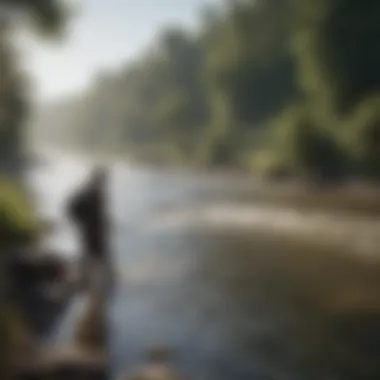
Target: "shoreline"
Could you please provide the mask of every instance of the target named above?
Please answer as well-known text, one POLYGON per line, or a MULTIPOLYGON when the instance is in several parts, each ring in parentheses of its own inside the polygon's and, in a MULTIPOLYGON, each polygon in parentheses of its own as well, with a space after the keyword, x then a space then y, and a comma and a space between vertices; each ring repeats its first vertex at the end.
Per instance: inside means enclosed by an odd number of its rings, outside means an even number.
POLYGON ((339 212, 370 216, 380 216, 380 184, 376 184, 354 178, 335 185, 322 184, 318 185, 295 179, 283 180, 269 180, 260 175, 232 167, 228 168, 198 167, 183 165, 156 165, 130 160, 127 156, 107 153, 97 153, 91 154, 72 150, 67 152, 59 151, 55 153, 78 157, 85 162, 100 163, 109 166, 118 165, 127 166, 137 171, 162 173, 163 172, 176 175, 193 175, 199 178, 218 178, 242 181, 255 185, 252 194, 260 201, 283 207, 295 207, 305 210, 319 210, 329 212, 339 212))

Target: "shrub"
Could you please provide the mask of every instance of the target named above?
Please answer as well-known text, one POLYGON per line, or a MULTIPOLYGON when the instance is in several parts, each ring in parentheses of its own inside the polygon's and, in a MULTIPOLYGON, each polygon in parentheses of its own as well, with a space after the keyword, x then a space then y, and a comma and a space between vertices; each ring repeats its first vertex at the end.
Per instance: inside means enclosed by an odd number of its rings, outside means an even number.
POLYGON ((367 177, 380 178, 380 96, 367 99, 357 107, 347 127, 348 135, 349 147, 356 165, 356 169, 358 173, 367 177))
POLYGON ((38 224, 31 205, 26 195, 23 190, 6 180, 0 180, 0 240, 3 247, 6 246, 21 245, 35 242, 40 233, 38 224))
POLYGON ((283 167, 288 167, 292 168, 296 174, 309 178, 320 180, 331 180, 339 178, 344 174, 346 163, 346 155, 340 143, 336 137, 325 128, 320 127, 307 109, 301 106, 294 106, 285 110, 281 116, 272 124, 269 144, 278 155, 277 161, 283 162, 283 167))

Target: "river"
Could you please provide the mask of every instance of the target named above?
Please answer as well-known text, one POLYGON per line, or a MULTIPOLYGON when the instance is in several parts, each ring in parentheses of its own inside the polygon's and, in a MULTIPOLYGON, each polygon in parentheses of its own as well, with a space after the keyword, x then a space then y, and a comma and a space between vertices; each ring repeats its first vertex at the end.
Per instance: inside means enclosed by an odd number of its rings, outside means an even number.
MULTIPOLYGON (((112 165, 112 175, 109 192, 110 212, 115 222, 112 242, 114 264, 118 275, 118 286, 109 306, 108 321, 111 374, 117 376, 127 370, 131 370, 143 362, 146 348, 156 343, 169 345, 175 350, 175 364, 191 378, 208 380, 283 379, 376 379, 380 377, 380 265, 376 255, 379 232, 379 220, 316 213, 310 214, 292 209, 278 209, 256 201, 257 182, 246 177, 188 173, 178 171, 139 169, 120 163, 112 165)), ((63 211, 65 197, 83 180, 92 164, 82 159, 56 154, 46 166, 32 172, 31 181, 35 190, 38 209, 41 213, 58 221, 61 227, 48 239, 47 244, 74 257, 78 251, 75 233, 65 221, 63 211)), ((63 330, 63 338, 70 332, 63 330)))

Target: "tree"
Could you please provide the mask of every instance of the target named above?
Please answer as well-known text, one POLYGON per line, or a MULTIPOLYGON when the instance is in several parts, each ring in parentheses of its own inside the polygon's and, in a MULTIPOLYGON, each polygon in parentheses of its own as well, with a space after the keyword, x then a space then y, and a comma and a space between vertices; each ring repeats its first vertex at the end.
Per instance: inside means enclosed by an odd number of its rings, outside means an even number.
POLYGON ((21 23, 25 24, 41 35, 46 36, 57 36, 63 29, 67 14, 67 9, 64 5, 62 0, 0 0, 0 6, 2 10, 2 22, 7 24, 10 27, 22 27, 21 23))
MULTIPOLYGON (((264 150, 266 158, 273 149, 276 156, 292 156, 293 170, 297 174, 306 172, 325 177, 337 176, 370 166, 373 174, 377 165, 377 115, 371 99, 377 98, 380 90, 380 54, 375 42, 380 32, 380 3, 376 0, 231 0, 216 9, 210 9, 201 15, 200 29, 195 33, 178 26, 167 27, 152 44, 146 52, 119 71, 104 76, 80 100, 74 99, 71 103, 71 116, 58 127, 68 132, 79 145, 96 146, 100 149, 145 150, 174 146, 188 162, 236 165, 249 156, 249 162, 254 161, 254 152, 264 150), (271 135, 276 135, 285 137, 273 147, 263 136, 271 135), (362 107, 373 107, 370 118, 363 115, 362 107), (294 104, 298 110, 289 118, 289 106, 294 104), (279 122, 271 123, 278 116, 279 122), (348 137, 354 141, 347 144, 348 137)), ((45 123, 52 124, 57 115, 54 111, 45 123)))
POLYGON ((225 21, 221 21, 218 35, 214 37, 206 52, 205 78, 213 105, 213 125, 224 130, 234 128, 233 134, 238 135, 244 140, 246 136, 247 129, 258 128, 298 94, 294 84, 294 64, 288 44, 289 30, 289 16, 290 10, 289 1, 260 1, 236 2, 228 14, 225 21), (222 119, 224 125, 220 126, 222 119))
MULTIPOLYGON (((25 121, 28 111, 28 106, 24 91, 25 82, 17 65, 17 58, 13 43, 12 34, 16 29, 31 25, 33 29, 47 36, 51 36, 57 33, 63 26, 63 13, 60 1, 56 0, 0 0, 0 139, 0 175, 20 180, 25 152, 24 142, 25 134, 25 121)), ((29 231, 30 223, 35 218, 23 217, 19 218, 20 215, 26 215, 23 203, 13 190, 1 191, 0 202, 0 241, 2 250, 0 260, 0 276, 1 280, 0 289, 0 349, 2 358, 0 372, 4 378, 13 378, 11 364, 18 339, 14 335, 15 320, 10 311, 13 307, 9 301, 8 277, 9 269, 7 260, 10 246, 25 243, 24 236, 28 241, 30 237, 29 231)), ((5 184, 1 183, 3 189, 5 184)))
POLYGON ((1 74, 0 91, 0 165, 1 171, 16 178, 20 176, 25 157, 25 122, 28 112, 27 100, 25 94, 25 79, 17 65, 17 58, 13 42, 13 32, 18 28, 30 27, 40 35, 50 37, 58 35, 63 29, 65 14, 62 1, 57 0, 0 0, 0 70, 1 74))
POLYGON ((345 159, 342 147, 339 142, 331 132, 325 130, 319 126, 309 109, 305 105, 301 104, 296 106, 288 107, 277 119, 274 123, 270 142, 275 153, 279 158, 277 162, 281 162, 285 170, 289 170, 297 174, 310 179, 317 180, 330 181, 341 177, 344 167, 345 159))
POLYGON ((349 144, 353 157, 356 162, 356 169, 360 174, 374 178, 380 178, 380 114, 379 110, 380 104, 380 99, 378 95, 373 97, 370 97, 364 101, 355 109, 352 117, 346 128, 350 144, 349 144))
POLYGON ((380 64, 380 53, 376 46, 380 29, 380 3, 375 0, 362 1, 358 0, 297 0, 298 10, 298 16, 294 44, 298 59, 301 85, 316 108, 329 113, 348 114, 365 96, 369 96, 380 90, 380 76, 378 68, 380 64))

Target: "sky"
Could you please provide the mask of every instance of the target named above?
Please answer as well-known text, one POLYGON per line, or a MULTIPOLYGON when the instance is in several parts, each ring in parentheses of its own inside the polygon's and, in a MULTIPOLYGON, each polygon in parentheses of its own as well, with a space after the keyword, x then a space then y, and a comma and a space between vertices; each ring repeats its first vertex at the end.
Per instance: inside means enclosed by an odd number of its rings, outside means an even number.
POLYGON ((29 36, 24 42, 23 50, 27 63, 27 68, 31 73, 34 79, 34 90, 38 98, 43 101, 53 100, 68 95, 75 94, 86 88, 91 82, 91 78, 98 72, 108 68, 120 67, 149 45, 162 27, 169 24, 183 24, 191 28, 197 25, 202 7, 206 4, 218 3, 223 0, 81 0, 79 5, 79 0, 69 0, 79 8, 74 19, 70 22, 66 39, 61 43, 41 42, 29 36))

